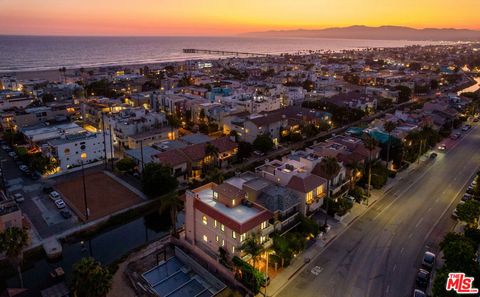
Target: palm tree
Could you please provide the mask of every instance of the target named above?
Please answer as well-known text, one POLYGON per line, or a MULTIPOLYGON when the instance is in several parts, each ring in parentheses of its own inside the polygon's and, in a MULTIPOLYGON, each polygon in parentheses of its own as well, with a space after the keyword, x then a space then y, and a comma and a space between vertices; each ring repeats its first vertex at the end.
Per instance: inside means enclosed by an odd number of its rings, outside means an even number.
POLYGON ((256 261, 259 256, 263 251, 264 249, 262 244, 258 241, 258 237, 254 235, 250 235, 245 239, 240 248, 240 249, 246 253, 251 255, 254 268, 256 265, 256 261))
POLYGON ((210 182, 213 182, 217 184, 221 184, 224 180, 225 176, 224 178, 223 172, 219 169, 215 167, 207 171, 205 179, 210 182))
POLYGON ((160 198, 161 199, 160 208, 160 213, 165 213, 166 211, 170 211, 170 216, 172 229, 171 231, 172 235, 176 237, 177 235, 177 227, 176 229, 177 216, 178 212, 183 208, 181 200, 179 200, 176 193, 172 193, 167 195, 160 198))
POLYGON ((329 200, 331 195, 330 194, 330 186, 334 177, 338 174, 340 170, 340 166, 338 163, 337 159, 334 157, 323 157, 320 163, 320 166, 321 170, 327 179, 327 192, 326 207, 326 211, 327 213, 325 217, 325 221, 324 225, 326 226, 327 224, 328 216, 329 200))
POLYGON ((371 179, 371 174, 372 156, 372 152, 377 146, 377 142, 373 137, 368 134, 364 134, 366 135, 363 138, 363 142, 364 146, 368 149, 369 153, 368 166, 368 180, 367 199, 367 206, 368 204, 368 200, 370 195, 371 179))
POLYGON ((210 162, 210 164, 213 163, 216 167, 217 163, 217 160, 219 155, 219 151, 217 147, 214 145, 208 142, 205 147, 205 156, 213 159, 213 162, 210 162))
POLYGON ((62 67, 57 70, 62 74, 63 74, 63 80, 65 83, 66 79, 65 75, 66 71, 66 67, 62 67))
POLYGON ((352 189, 354 188, 356 183, 360 178, 362 176, 363 168, 360 163, 356 162, 354 162, 346 165, 350 170, 350 188, 352 189))
POLYGON ((396 127, 396 123, 395 123, 391 121, 388 121, 384 123, 384 129, 388 134, 387 153, 387 160, 386 165, 388 169, 388 164, 390 160, 390 156, 391 140, 391 133, 396 127))
POLYGON ((87 258, 83 258, 73 265, 73 273, 71 287, 72 297, 105 297, 108 293, 112 286, 112 273, 93 258, 89 257, 87 258))
POLYGON ((21 269, 21 265, 23 258, 23 249, 27 246, 28 242, 28 233, 23 229, 15 227, 11 227, 6 229, 3 233, 0 233, 0 252, 4 252, 6 256, 10 262, 17 270, 21 288, 23 288, 23 279, 21 269))

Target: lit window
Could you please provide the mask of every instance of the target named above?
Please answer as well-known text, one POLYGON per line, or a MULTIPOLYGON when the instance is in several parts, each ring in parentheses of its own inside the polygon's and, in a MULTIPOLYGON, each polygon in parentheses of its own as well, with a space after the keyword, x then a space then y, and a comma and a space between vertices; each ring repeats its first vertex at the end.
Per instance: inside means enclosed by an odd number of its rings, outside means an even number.
POLYGON ((241 234, 240 237, 240 242, 243 242, 246 238, 246 234, 244 233, 245 234, 241 234))
POLYGON ((207 225, 208 223, 207 218, 205 215, 202 217, 202 221, 204 225, 207 225))
POLYGON ((208 238, 207 235, 203 235, 203 240, 206 242, 208 242, 208 238))
POLYGON ((214 220, 214 226, 216 229, 217 225, 217 220, 214 220))
POLYGON ((235 246, 232 246, 232 253, 235 253, 235 246))
POLYGON ((311 191, 307 193, 306 198, 306 202, 307 204, 311 204, 313 201, 313 191, 311 191))
POLYGON ((232 238, 235 239, 237 238, 236 233, 235 231, 232 231, 232 238))
POLYGON ((222 239, 222 247, 225 246, 225 241, 226 240, 222 239))
POLYGON ((263 229, 267 228, 268 224, 268 223, 269 222, 266 221, 262 222, 260 228, 263 229))
POLYGON ((235 199, 233 199, 232 202, 232 206, 235 206, 235 199))
POLYGON ((213 192, 213 195, 214 199, 218 199, 218 193, 217 192, 213 192))
POLYGON ((216 242, 219 242, 219 237, 220 236, 216 235, 216 242))
POLYGON ((261 236, 260 239, 260 243, 263 244, 266 240, 266 236, 261 236))
POLYGON ((221 231, 225 231, 224 225, 222 223, 221 226, 221 231))

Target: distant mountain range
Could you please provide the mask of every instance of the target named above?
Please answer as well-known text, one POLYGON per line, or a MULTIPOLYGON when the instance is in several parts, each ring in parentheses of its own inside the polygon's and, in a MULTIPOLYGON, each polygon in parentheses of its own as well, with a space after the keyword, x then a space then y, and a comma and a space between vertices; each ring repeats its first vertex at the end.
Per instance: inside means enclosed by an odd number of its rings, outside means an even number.
POLYGON ((396 26, 382 26, 378 27, 358 26, 352 26, 348 27, 341 27, 312 30, 296 29, 298 30, 281 30, 275 31, 253 32, 242 34, 242 36, 255 37, 285 37, 318 38, 360 39, 381 40, 402 40, 425 41, 480 41, 480 31, 465 29, 441 28, 433 28, 417 29, 408 27, 396 26))

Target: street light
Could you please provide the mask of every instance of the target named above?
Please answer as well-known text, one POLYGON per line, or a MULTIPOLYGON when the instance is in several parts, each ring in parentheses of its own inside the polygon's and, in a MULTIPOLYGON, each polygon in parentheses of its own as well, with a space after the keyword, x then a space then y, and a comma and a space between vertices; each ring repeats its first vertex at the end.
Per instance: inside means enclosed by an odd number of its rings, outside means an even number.
POLYGON ((87 201, 86 185, 85 178, 84 165, 84 161, 87 157, 87 155, 84 151, 82 154, 81 152, 81 166, 82 170, 83 188, 84 199, 85 213, 86 221, 88 221, 89 217, 89 211, 87 201))

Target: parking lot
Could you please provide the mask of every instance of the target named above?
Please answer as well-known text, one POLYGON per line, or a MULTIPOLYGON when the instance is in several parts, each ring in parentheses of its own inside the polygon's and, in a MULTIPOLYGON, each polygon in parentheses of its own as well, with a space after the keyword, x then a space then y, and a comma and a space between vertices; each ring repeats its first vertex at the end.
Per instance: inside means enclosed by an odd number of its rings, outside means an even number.
MULTIPOLYGON (((20 208, 28 217, 33 225, 33 228, 41 238, 45 238, 66 230, 78 224, 78 218, 72 212, 72 217, 66 219, 61 215, 60 211, 42 190, 47 183, 41 179, 35 180, 20 170, 13 157, 10 156, 7 151, 2 148, 0 151, 0 157, 3 176, 8 195, 12 197, 19 194, 23 197, 22 201, 18 201, 20 208)), ((68 206, 64 209, 68 210, 68 206)))

